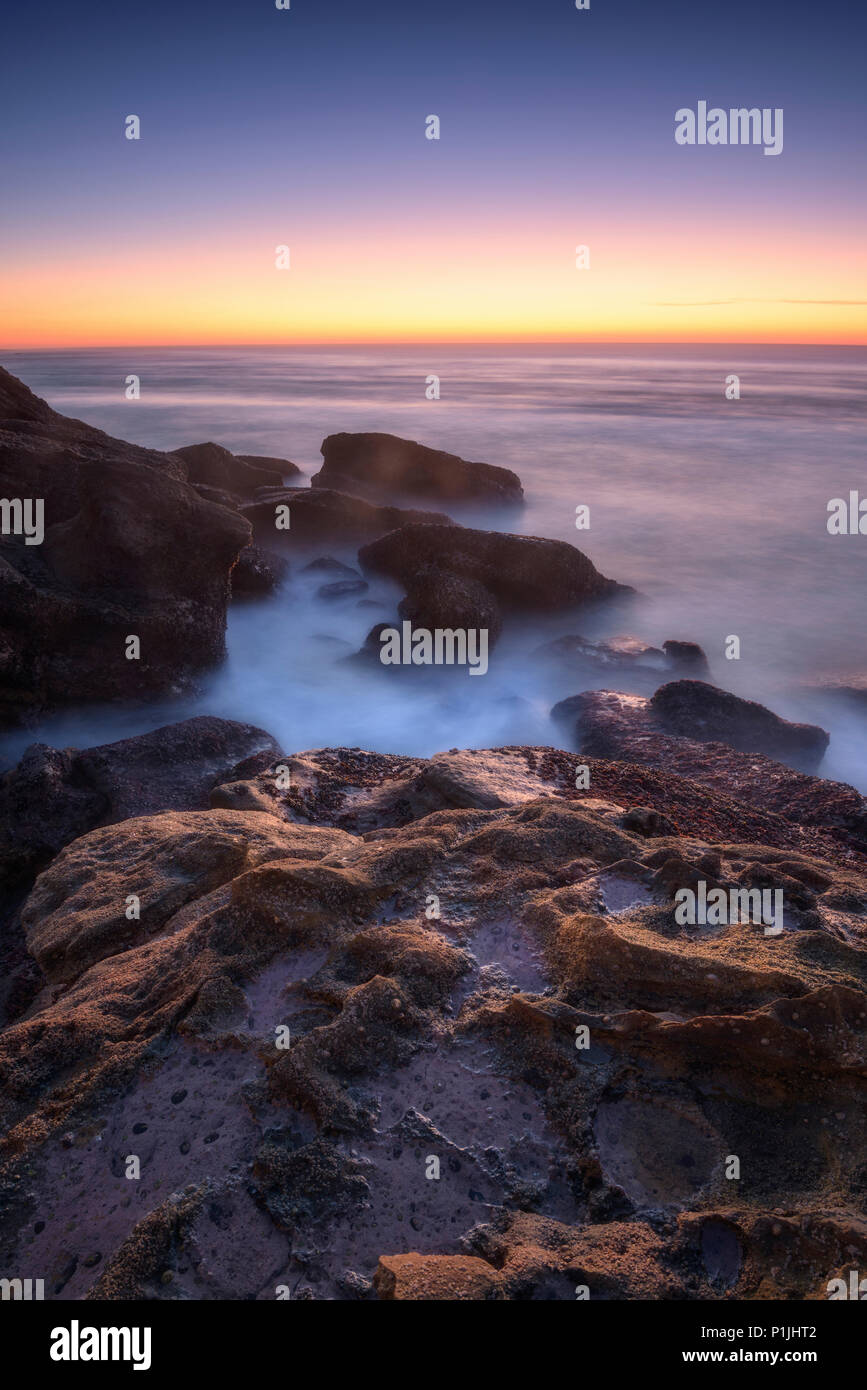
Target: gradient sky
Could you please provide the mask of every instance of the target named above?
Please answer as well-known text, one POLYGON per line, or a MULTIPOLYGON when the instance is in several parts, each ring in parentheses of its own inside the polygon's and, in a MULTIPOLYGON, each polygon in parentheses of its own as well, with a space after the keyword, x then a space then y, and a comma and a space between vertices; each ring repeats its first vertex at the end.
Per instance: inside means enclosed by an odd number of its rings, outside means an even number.
POLYGON ((438 0, 434 3, 298 0, 284 13, 269 0, 51 3, 17 4, 4 20, 4 78, 0 109, 0 345, 8 348, 118 344, 527 340, 867 342, 865 9, 846 0, 661 0, 591 0, 590 12, 576 12, 573 0, 438 0), (716 105, 784 108, 784 152, 772 159, 758 147, 680 148, 673 139, 675 110, 704 100, 716 105), (124 139, 124 118, 134 112, 143 122, 140 142, 124 139), (424 139, 424 119, 431 112, 442 118, 441 140, 424 139), (291 246, 292 268, 275 270, 274 247, 291 246), (590 271, 574 269, 578 243, 590 245, 590 271))

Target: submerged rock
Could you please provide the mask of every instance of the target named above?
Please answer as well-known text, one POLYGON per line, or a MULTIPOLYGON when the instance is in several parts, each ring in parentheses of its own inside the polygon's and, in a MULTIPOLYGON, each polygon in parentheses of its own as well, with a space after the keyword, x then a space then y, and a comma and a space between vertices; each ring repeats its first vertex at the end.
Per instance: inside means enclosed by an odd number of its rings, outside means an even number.
POLYGON ((493 647, 502 630, 502 618, 498 602, 490 590, 473 579, 453 574, 440 566, 431 565, 419 569, 409 581, 409 591, 399 605, 400 618, 411 620, 414 628, 437 629, 475 629, 487 631, 489 647, 493 647))
POLYGON ((600 642, 594 642, 577 635, 567 635, 548 642, 537 648, 531 656, 553 661, 562 666, 582 668, 589 667, 619 675, 645 677, 649 680, 667 672, 703 674, 708 671, 707 659, 701 647, 696 643, 666 640, 661 649, 651 646, 632 636, 623 636, 600 642))

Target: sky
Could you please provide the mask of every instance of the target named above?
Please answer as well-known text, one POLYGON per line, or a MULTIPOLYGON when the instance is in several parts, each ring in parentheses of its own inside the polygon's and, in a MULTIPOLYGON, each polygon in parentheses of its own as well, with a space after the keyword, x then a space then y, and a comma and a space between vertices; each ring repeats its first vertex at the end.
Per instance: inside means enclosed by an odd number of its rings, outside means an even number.
POLYGON ((17 1, 4 20, 5 67, 0 113, 0 348, 186 344, 474 341, 867 342, 865 8, 845 0, 702 0, 595 0, 582 12, 569 0, 364 0, 295 0, 283 11, 272 0, 39 3, 17 1), (712 107, 783 108, 783 151, 768 157, 760 146, 683 146, 674 142, 675 112, 704 100, 712 107), (141 139, 124 138, 128 115, 140 117, 141 139), (424 138, 429 115, 440 117, 440 140, 424 138), (289 246, 289 269, 275 266, 277 246, 289 246), (589 268, 576 268, 577 246, 589 247, 589 268))

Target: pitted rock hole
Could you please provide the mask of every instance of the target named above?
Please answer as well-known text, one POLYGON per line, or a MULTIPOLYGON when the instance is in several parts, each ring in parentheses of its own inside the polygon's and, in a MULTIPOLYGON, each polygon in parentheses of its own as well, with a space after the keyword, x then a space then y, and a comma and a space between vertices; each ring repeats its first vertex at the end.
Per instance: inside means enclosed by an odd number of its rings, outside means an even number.
POLYGON ((740 1244, 736 1232, 729 1226, 721 1222, 712 1220, 704 1223, 701 1232, 700 1244, 702 1258, 709 1280, 715 1285, 727 1288, 732 1287, 737 1281, 740 1271, 742 1260, 740 1244))
POLYGON ((621 1187, 637 1205, 656 1207, 689 1202, 721 1164, 722 1150, 720 1142, 699 1112, 678 1103, 627 1099, 602 1102, 596 1114, 595 1135, 601 1163, 607 1180, 621 1187))

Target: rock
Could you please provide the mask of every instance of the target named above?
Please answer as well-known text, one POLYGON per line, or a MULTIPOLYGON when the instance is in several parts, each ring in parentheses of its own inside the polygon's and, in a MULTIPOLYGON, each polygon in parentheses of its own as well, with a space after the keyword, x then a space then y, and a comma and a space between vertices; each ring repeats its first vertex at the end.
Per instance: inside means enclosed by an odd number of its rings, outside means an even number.
POLYGON ((287 477, 304 477, 303 470, 296 464, 286 459, 275 457, 243 454, 236 456, 240 461, 260 471, 265 471, 270 475, 278 474, 280 482, 284 483, 287 477))
POLYGON ((213 791, 214 798, 256 787, 266 807, 152 814, 93 830, 66 847, 38 879, 23 914, 30 946, 50 981, 0 1034, 0 1185, 7 1266, 45 1269, 68 1298, 257 1298, 285 1285, 314 1299, 337 1300, 374 1288, 379 1297, 570 1301, 582 1285, 592 1299, 729 1300, 826 1297, 828 1279, 867 1260, 864 1216, 867 858, 824 829, 806 828, 668 771, 585 756, 589 788, 575 789, 576 755, 552 748, 507 748, 415 759, 331 748, 285 758, 291 786, 262 770, 213 791), (702 879, 725 886, 783 884, 789 922, 780 937, 738 917, 713 934, 677 925, 672 893, 702 879), (744 1204, 725 1175, 725 1156, 737 1154, 751 1186, 744 1204), (132 1193, 123 1166, 129 1152, 140 1154, 144 1178, 132 1193), (441 1162, 440 1182, 424 1180, 432 1155, 441 1162), (126 917, 128 894, 140 896, 140 916, 126 917))
POLYGON ((602 642, 593 642, 578 635, 567 635, 547 642, 534 650, 530 656, 553 661, 564 667, 574 667, 650 681, 657 681, 660 675, 669 672, 684 672, 705 673, 708 668, 705 656, 699 644, 667 641, 662 649, 651 646, 632 636, 621 636, 602 642))
POLYGON ((455 526, 450 518, 442 514, 413 511, 390 506, 378 506, 359 498, 326 488, 297 488, 283 490, 244 505, 240 513, 252 524, 256 537, 271 548, 281 544, 306 545, 337 542, 356 545, 360 541, 381 535, 405 524, 431 520, 444 528, 455 526), (289 508, 290 527, 277 529, 277 521, 286 514, 278 509, 289 508))
POLYGON ((378 1299, 388 1301, 488 1301, 503 1298, 501 1274, 490 1264, 473 1256, 453 1255, 423 1255, 411 1253, 380 1258, 373 1282, 378 1299))
POLYGON ((411 578, 407 595, 398 606, 401 618, 410 620, 415 628, 438 629, 478 629, 487 631, 489 648, 493 647, 502 631, 502 617, 497 600, 485 586, 470 578, 452 574, 446 568, 430 565, 420 569, 411 578))
POLYGON ((828 746, 830 736, 818 726, 788 722, 758 703, 746 700, 699 680, 680 680, 661 686, 650 699, 651 708, 666 732, 703 741, 721 741, 743 752, 761 752, 805 768, 818 766, 828 746))
POLYGON ((346 578, 360 578, 359 570, 331 556, 323 556, 316 559, 303 566, 301 573, 328 573, 346 578))
POLYGON ((0 882, 6 890, 30 881, 35 873, 68 843, 98 823, 108 810, 109 801, 75 765, 75 750, 57 750, 43 744, 35 744, 27 748, 18 765, 0 777, 0 882))
POLYGON ((547 642, 533 651, 531 657, 548 658, 567 664, 589 665, 614 672, 627 674, 635 670, 658 674, 669 667, 663 650, 645 644, 635 637, 627 636, 614 638, 609 641, 596 643, 577 635, 567 635, 547 642))
POLYGON ((161 811, 207 809, 211 788, 238 770, 254 771, 279 757, 279 748, 269 734, 255 727, 203 715, 147 734, 84 750, 57 750, 38 743, 27 749, 18 765, 0 777, 0 882, 7 887, 26 883, 67 844, 96 826, 161 811))
POLYGON ((689 670, 696 676, 707 673, 709 669, 706 655, 700 645, 694 642, 668 639, 663 644, 663 649, 672 667, 684 670, 689 670))
POLYGON ((0 546, 0 719, 9 724, 76 701, 140 698, 184 684, 223 656, 229 570, 249 537, 249 526, 240 516, 203 499, 185 482, 183 461, 134 447, 55 413, 6 373, 0 373, 0 477, 9 495, 44 498, 45 534, 42 545, 27 546, 21 538, 7 537, 0 546), (127 660, 128 636, 140 638, 140 659, 127 660))
POLYGON ((267 487, 281 488, 285 475, 301 474, 301 470, 287 460, 260 459, 254 456, 236 456, 226 449, 213 443, 204 443, 175 449, 173 454, 185 462, 190 483, 223 490, 238 497, 250 497, 256 488, 267 487))
POLYGON ((231 771, 273 763, 280 755, 280 748, 269 734, 254 726, 210 716, 199 716, 113 743, 84 750, 74 757, 74 774, 85 778, 108 802, 108 815, 112 821, 169 810, 207 809, 212 788, 231 771))
POLYGON ((45 526, 71 518, 79 509, 78 478, 80 462, 110 462, 121 457, 136 466, 182 482, 186 480, 186 467, 171 455, 133 445, 112 437, 82 422, 61 415, 10 373, 0 367, 0 493, 7 497, 27 496, 46 499, 45 526))
POLYGON ((565 542, 427 523, 404 525, 359 550, 359 561, 365 569, 391 577, 410 588, 418 571, 430 568, 445 570, 457 577, 483 585, 501 604, 529 611, 551 611, 630 591, 601 575, 586 556, 565 542))
POLYGON ((191 483, 193 490, 206 501, 213 502, 225 507, 232 511, 237 511, 241 499, 238 495, 223 489, 206 485, 207 484, 191 483))
POLYGON ((761 754, 740 752, 724 744, 677 736, 665 732, 650 700, 613 691, 595 691, 568 698, 554 707, 551 717, 572 733, 577 746, 592 756, 623 761, 665 771, 716 790, 760 810, 805 826, 824 827, 867 848, 867 800, 853 787, 800 772, 761 754))
POLYGON ((313 485, 369 494, 378 498, 390 494, 416 495, 450 501, 488 501, 517 503, 523 500, 523 490, 516 474, 508 469, 483 463, 468 462, 454 455, 385 433, 344 433, 329 436, 322 442, 323 467, 313 478, 313 485))
POLYGON ((335 581, 322 585, 317 590, 317 597, 328 600, 332 600, 364 593, 370 587, 367 582, 359 578, 357 579, 347 579, 335 581))
POLYGON ((40 875, 21 912, 29 950, 51 983, 69 982, 93 965, 154 937, 189 902, 202 899, 248 870, 268 861, 316 860, 351 843, 343 831, 287 824, 268 814, 210 810, 193 812, 166 812, 156 816, 137 817, 89 832, 68 845, 40 875), (140 916, 129 916, 129 893, 138 897, 140 916))
POLYGON ((231 573, 231 592, 233 598, 258 597, 272 593, 288 576, 291 566, 286 558, 272 551, 266 551, 253 542, 243 548, 231 573))

